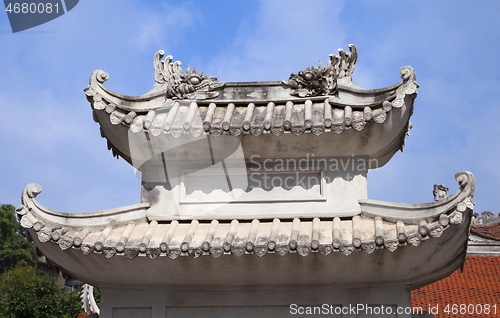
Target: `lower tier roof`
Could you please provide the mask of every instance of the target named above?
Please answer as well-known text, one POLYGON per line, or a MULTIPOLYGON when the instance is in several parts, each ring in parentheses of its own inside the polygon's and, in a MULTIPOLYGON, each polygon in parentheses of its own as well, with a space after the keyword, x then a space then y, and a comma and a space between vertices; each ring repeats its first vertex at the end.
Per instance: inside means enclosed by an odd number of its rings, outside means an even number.
POLYGON ((455 194, 441 202, 412 206, 414 218, 404 212, 398 220, 394 213, 375 215, 383 203, 377 202, 377 207, 354 217, 311 218, 242 220, 236 217, 229 222, 215 219, 207 222, 196 220, 159 223, 146 219, 148 203, 95 213, 60 213, 41 206, 35 199, 42 187, 34 184, 27 185, 23 193, 23 204, 17 210, 23 227, 28 228, 38 247, 47 257, 72 276, 98 286, 149 284, 181 285, 186 284, 216 285, 309 283, 356 284, 407 282, 415 287, 424 285, 448 275, 461 265, 466 253, 468 232, 473 206, 474 178, 468 171, 456 174, 461 188, 455 194), (284 276, 297 274, 300 278, 288 280, 284 276), (242 270, 242 277, 234 275, 242 270), (314 276, 308 278, 306 272, 314 276), (281 268, 283 272, 275 272, 281 268))

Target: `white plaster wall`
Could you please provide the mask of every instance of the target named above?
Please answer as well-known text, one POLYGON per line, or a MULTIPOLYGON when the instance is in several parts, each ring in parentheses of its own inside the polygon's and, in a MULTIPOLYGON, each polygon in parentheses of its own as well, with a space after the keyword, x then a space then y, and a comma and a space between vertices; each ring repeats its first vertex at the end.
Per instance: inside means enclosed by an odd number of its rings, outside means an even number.
POLYGON ((264 217, 297 217, 310 215, 315 217, 328 216, 350 216, 359 214, 360 210, 358 199, 367 199, 367 166, 359 163, 356 158, 341 159, 337 158, 327 158, 319 164, 317 159, 307 161, 303 158, 301 167, 285 166, 285 172, 276 159, 269 164, 251 168, 234 166, 229 163, 224 165, 220 162, 208 168, 194 164, 165 167, 161 165, 150 166, 143 175, 143 180, 156 180, 168 170, 168 183, 156 182, 151 183, 143 182, 142 191, 142 201, 152 203, 147 215, 150 219, 195 218, 201 219, 218 217, 222 218, 247 217, 251 218, 264 217), (250 182, 251 189, 246 189, 250 182), (229 190, 229 183, 233 190, 229 190))
MULTIPOLYGON (((409 286, 333 289, 326 286, 315 286, 288 288, 255 288, 250 286, 238 288, 233 287, 225 289, 211 290, 187 286, 181 288, 168 290, 154 289, 113 289, 103 288, 101 296, 101 317, 129 317, 154 318, 217 317, 268 318, 291 317, 311 317, 304 314, 297 314, 298 306, 312 308, 316 307, 325 308, 335 307, 364 305, 392 307, 395 311, 398 306, 403 307, 411 307, 411 296, 409 286), (297 303, 297 307, 289 307, 297 303)), ((363 311, 356 314, 349 314, 329 315, 329 317, 386 317, 411 318, 411 315, 370 315, 363 311)))

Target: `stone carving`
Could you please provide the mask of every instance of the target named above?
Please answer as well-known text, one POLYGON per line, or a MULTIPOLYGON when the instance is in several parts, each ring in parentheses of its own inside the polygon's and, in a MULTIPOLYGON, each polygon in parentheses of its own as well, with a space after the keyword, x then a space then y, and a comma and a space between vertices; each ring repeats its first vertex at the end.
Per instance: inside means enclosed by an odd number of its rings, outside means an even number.
POLYGON ((475 203, 472 198, 468 198, 462 201, 463 202, 458 203, 457 208, 457 209, 459 212, 463 212, 468 208, 471 210, 473 210, 475 205, 475 203))
POLYGON ((43 228, 45 227, 45 223, 41 221, 36 221, 33 225, 33 229, 37 232, 38 232, 43 228))
POLYGON ((43 229, 38 232, 38 237, 39 241, 43 243, 47 242, 51 240, 51 236, 52 232, 50 230, 46 229, 43 229))
POLYGON ((370 254, 374 252, 376 248, 376 246, 375 242, 365 242, 367 243, 362 243, 361 247, 363 251, 364 251, 368 254, 370 254))
POLYGON ((139 253, 139 251, 138 247, 126 247, 124 251, 124 255, 129 259, 131 260, 135 258, 139 253))
POLYGON ((146 255, 151 259, 156 259, 161 253, 161 249, 159 248, 153 248, 149 247, 146 252, 146 255))
MULTIPOLYGON (((196 248, 190 247, 188 251, 188 253, 191 257, 196 258, 200 257, 203 253, 203 251, 201 247, 196 248)), ((242 256, 244 253, 243 251, 243 253, 242 256)))
POLYGON ((103 250, 103 254, 104 254, 106 259, 108 259, 112 257, 117 253, 116 248, 110 247, 104 247, 103 250))
POLYGON ((404 104, 404 100, 407 95, 411 95, 416 94, 419 86, 416 80, 416 73, 411 66, 402 66, 399 71, 401 76, 403 80, 403 84, 397 89, 396 93, 396 97, 394 101, 392 101, 392 106, 396 108, 401 108, 404 104))
POLYGON ((33 222, 31 218, 30 219, 29 214, 25 214, 27 215, 22 216, 20 222, 21 226, 23 226, 25 228, 32 228, 33 226, 33 222))
POLYGON ((432 226, 429 230, 429 234, 433 237, 440 237, 444 231, 444 227, 442 225, 438 224, 434 226, 432 226))
POLYGON ((290 246, 287 244, 278 244, 275 250, 278 255, 283 256, 289 253, 290 251, 290 246))
POLYGON ((310 254, 311 250, 311 247, 308 245, 299 245, 297 248, 297 253, 302 256, 304 257, 310 254))
POLYGON ((462 222, 463 218, 463 214, 461 212, 457 211, 456 211, 451 214, 450 215, 449 220, 451 224, 460 224, 462 222))
POLYGON ((263 256, 267 253, 268 249, 267 245, 257 245, 255 246, 254 247, 254 252, 258 257, 262 257, 263 256))
POLYGON ((387 240, 389 241, 385 241, 384 244, 385 248, 389 250, 390 252, 394 252, 398 247, 398 241, 394 240, 387 240))
POLYGON ((449 188, 448 188, 443 185, 434 185, 433 196, 434 194, 434 200, 437 201, 445 199, 449 197, 449 188))
POLYGON ((419 246, 422 240, 422 238, 421 234, 417 232, 407 237, 407 242, 408 244, 416 247, 419 246))
MULTIPOLYGON (((353 237, 352 242, 352 243, 355 248, 357 248, 361 247, 362 242, 360 237, 359 236, 357 237, 353 237)), ((360 233, 360 230, 359 231, 360 233)))
POLYGON ((349 256, 354 250, 355 249, 353 245, 343 245, 345 246, 340 246, 340 249, 339 247, 340 252, 344 254, 345 256, 349 256))
POLYGON ((179 257, 181 253, 181 252, 180 248, 169 247, 167 251, 167 256, 171 259, 175 259, 179 257))
POLYGON ((224 86, 226 82, 218 82, 216 77, 208 77, 202 73, 198 73, 194 67, 192 71, 189 65, 184 73, 181 67, 182 62, 178 61, 173 62, 173 57, 170 55, 166 56, 164 60, 162 60, 165 53, 162 49, 155 54, 154 59, 155 79, 156 83, 162 86, 166 84, 166 94, 167 98, 178 99, 204 99, 217 97, 220 93, 212 90, 224 86))
POLYGON ((31 183, 33 184, 26 185, 26 192, 29 198, 33 199, 37 197, 41 192, 42 191, 42 187, 40 185, 31 183))
POLYGON ((352 127, 356 130, 359 131, 363 130, 366 124, 366 122, 364 118, 359 118, 361 119, 354 120, 352 121, 351 126, 352 127))
POLYGON ((231 248, 231 254, 236 255, 234 256, 240 257, 245 254, 245 250, 243 245, 233 245, 231 248))
POLYGON ((333 248, 331 244, 321 244, 318 248, 319 252, 323 254, 324 255, 329 255, 333 250, 333 248))
POLYGON ((28 211, 28 209, 23 205, 20 206, 16 208, 16 213, 19 215, 24 216, 28 211))
POLYGON ((483 219, 487 219, 495 217, 495 214, 489 211, 485 211, 481 213, 481 218, 483 219))
POLYGON ((215 258, 216 258, 220 257, 223 253, 223 249, 224 248, 220 247, 211 246, 210 249, 210 254, 215 258))
POLYGON ((86 312, 90 312, 97 317, 100 315, 100 311, 99 307, 98 307, 93 294, 93 286, 92 286, 88 284, 84 284, 82 288, 82 293, 80 297, 82 302, 82 309, 86 312))
POLYGON ((448 226, 449 222, 449 216, 446 214, 444 213, 439 216, 439 223, 444 227, 448 226))
MULTIPOLYGON (((94 109, 99 110, 105 110, 107 105, 105 104, 101 95, 97 94, 96 93, 93 97, 94 102, 93 107, 94 105, 94 109)), ((107 78, 106 76, 105 78, 107 78)))
POLYGON ((450 223, 453 224, 458 224, 462 223, 463 216, 461 212, 456 211, 451 214, 450 215, 450 223))
POLYGON ((81 245, 82 254, 87 255, 91 254, 94 250, 94 246, 93 244, 85 243, 81 245))
POLYGON ((61 237, 63 235, 67 232, 67 229, 55 228, 54 228, 52 233, 51 238, 54 242, 57 242, 61 237))
POLYGON ((96 95, 96 93, 94 89, 89 85, 90 86, 87 86, 84 90, 84 91, 86 95, 86 96, 91 97, 95 95, 96 95))
POLYGON ((351 80, 351 76, 354 70, 358 54, 356 46, 350 43, 349 48, 352 53, 347 53, 344 49, 339 49, 339 55, 331 54, 326 67, 323 66, 322 61, 321 60, 318 67, 311 66, 304 70, 299 71, 298 74, 292 73, 287 81, 282 82, 293 89, 289 94, 300 97, 333 95, 337 89, 337 81, 345 78, 347 82, 351 80))
POLYGON ((381 109, 372 113, 372 117, 373 121, 380 124, 384 123, 387 118, 387 113, 385 110, 381 109))
MULTIPOLYGON (((497 217, 495 217, 495 213, 488 211, 483 211, 480 216, 479 213, 474 213, 473 216, 472 221, 472 225, 490 225, 499 223, 500 219, 500 212, 497 217)), ((36 224, 36 222, 33 227, 34 229, 36 224)))

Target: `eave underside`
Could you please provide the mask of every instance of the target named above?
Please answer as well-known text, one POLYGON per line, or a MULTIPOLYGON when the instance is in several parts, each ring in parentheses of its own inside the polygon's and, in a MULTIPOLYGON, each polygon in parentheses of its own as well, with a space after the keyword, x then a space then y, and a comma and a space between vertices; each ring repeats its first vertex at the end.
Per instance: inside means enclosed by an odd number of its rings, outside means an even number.
POLYGON ((41 186, 30 184, 23 193, 23 205, 17 209, 22 225, 29 230, 39 249, 65 271, 75 277, 98 286, 127 284, 178 285, 196 283, 210 285, 270 284, 275 285, 290 283, 284 275, 294 273, 294 284, 390 284, 405 281, 416 288, 448 275, 461 265, 466 253, 468 232, 473 206, 474 178, 468 171, 455 175, 461 186, 460 190, 446 201, 439 204, 423 204, 421 209, 440 210, 429 213, 415 212, 415 219, 404 217, 395 221, 393 216, 358 215, 346 218, 327 218, 263 219, 245 220, 239 219, 202 221, 198 220, 161 222, 147 220, 147 206, 143 204, 125 208, 122 216, 116 211, 91 215, 77 214, 74 220, 69 215, 50 210, 37 203, 35 198, 41 191, 41 186), (358 265, 367 262, 369 267, 358 265), (315 274, 311 277, 311 267, 315 274))

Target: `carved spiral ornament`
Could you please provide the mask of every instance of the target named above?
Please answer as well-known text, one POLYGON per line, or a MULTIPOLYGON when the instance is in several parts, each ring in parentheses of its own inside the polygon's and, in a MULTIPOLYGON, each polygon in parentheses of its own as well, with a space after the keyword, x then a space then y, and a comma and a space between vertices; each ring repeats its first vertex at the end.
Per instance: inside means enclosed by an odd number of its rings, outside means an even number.
POLYGON ((109 74, 106 72, 102 70, 96 70, 94 73, 97 81, 102 84, 108 80, 109 78, 109 74))

